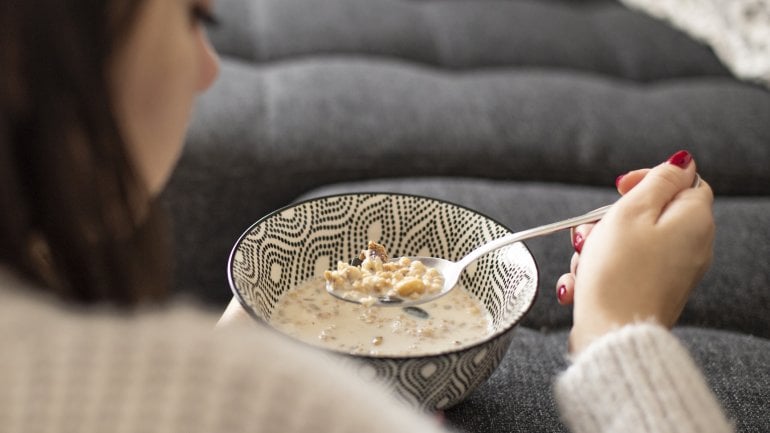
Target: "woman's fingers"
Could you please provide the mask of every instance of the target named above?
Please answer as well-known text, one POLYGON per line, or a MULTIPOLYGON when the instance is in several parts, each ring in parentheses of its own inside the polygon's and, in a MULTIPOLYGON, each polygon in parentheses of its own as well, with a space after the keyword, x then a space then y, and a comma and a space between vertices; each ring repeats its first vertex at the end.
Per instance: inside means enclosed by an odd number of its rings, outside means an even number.
POLYGON ((574 275, 570 273, 571 274, 563 274, 558 280, 556 286, 556 293, 559 304, 564 305, 568 305, 572 304, 574 297, 574 290, 575 282, 574 275))
POLYGON ((591 231, 594 225, 595 224, 583 224, 576 227, 571 230, 571 237, 574 250, 579 254, 582 250, 583 246, 591 231))
POLYGON ((562 275, 557 282, 556 286, 557 292, 557 298, 560 304, 565 305, 571 304, 574 296, 574 282, 579 260, 579 254, 585 241, 593 228, 594 224, 584 224, 571 229, 571 236, 573 247, 576 251, 572 256, 570 264, 570 273, 562 275))
POLYGON ((632 171, 620 176, 616 180, 616 187, 618 191, 621 195, 624 195, 636 186, 647 174, 651 169, 647 168, 632 171))
POLYGON ((579 253, 574 253, 571 259, 570 264, 570 273, 574 275, 578 275, 577 274, 579 259, 579 253))
MULTIPOLYGON (((685 196, 693 202, 706 200, 709 196, 713 200, 710 189, 706 183, 703 191, 686 191, 696 177, 696 168, 691 156, 687 151, 680 151, 671 156, 667 161, 651 169, 645 169, 635 170, 618 177, 616 181, 616 186, 620 194, 625 196, 622 201, 627 212, 632 214, 643 213, 650 213, 656 222, 661 217, 664 210, 671 211, 667 207, 671 204, 674 209, 686 206, 686 203, 680 203, 685 196), (671 203, 676 199, 677 203, 671 203)), ((556 286, 557 298, 560 304, 565 305, 572 304, 574 298, 575 280, 578 270, 579 256, 595 224, 586 224, 571 229, 571 241, 576 252, 572 257, 570 264, 570 273, 562 275, 557 282, 556 286)))

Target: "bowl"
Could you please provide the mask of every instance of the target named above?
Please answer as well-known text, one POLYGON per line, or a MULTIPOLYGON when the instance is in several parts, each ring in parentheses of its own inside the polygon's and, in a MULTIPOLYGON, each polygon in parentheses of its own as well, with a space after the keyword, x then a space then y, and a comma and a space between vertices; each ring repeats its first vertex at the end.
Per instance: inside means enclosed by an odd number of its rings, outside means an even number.
MULTIPOLYGON (((510 233, 507 228, 492 219, 470 209, 445 201, 419 196, 388 193, 354 193, 316 198, 287 206, 264 217, 247 229, 234 245, 228 263, 228 278, 233 293, 250 315, 268 325, 277 302, 286 291, 357 255, 370 239, 388 246, 392 257, 407 256, 431 256, 457 260, 480 245, 510 233)), ((361 362, 350 362, 351 369, 367 377, 380 379, 410 404, 428 410, 446 409, 460 402, 489 377, 500 363, 510 344, 515 327, 533 305, 537 293, 538 270, 533 256, 523 243, 516 243, 488 254, 471 265, 461 275, 460 284, 479 299, 491 315, 491 334, 461 347, 428 353, 389 356, 361 355, 327 349, 321 349, 361 362)))

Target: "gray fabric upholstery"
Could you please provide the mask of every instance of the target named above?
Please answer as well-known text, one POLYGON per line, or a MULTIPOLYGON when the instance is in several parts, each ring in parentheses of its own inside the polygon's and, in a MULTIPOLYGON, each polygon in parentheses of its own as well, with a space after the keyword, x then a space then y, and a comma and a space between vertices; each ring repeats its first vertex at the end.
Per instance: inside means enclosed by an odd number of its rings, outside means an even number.
POLYGON ((486 0, 482 1, 326 0, 276 0, 232 1, 224 0, 219 8, 222 18, 228 25, 213 34, 214 41, 225 55, 255 62, 288 60, 321 54, 386 57, 450 69, 472 69, 519 66, 589 71, 641 81, 648 81, 684 76, 729 76, 728 72, 704 46, 695 43, 684 35, 643 15, 632 12, 612 2, 578 2, 486 0))
MULTIPOLYGON (((677 333, 693 353, 739 431, 770 431, 770 369, 770 290, 770 91, 732 78, 708 48, 655 20, 606 0, 221 0, 216 5, 224 25, 211 35, 224 60, 220 80, 200 101, 180 164, 163 196, 173 218, 178 291, 196 295, 214 308, 223 308, 231 296, 224 271, 231 246, 249 225, 274 209, 306 197, 351 191, 398 191, 436 197, 459 203, 491 216, 514 230, 560 219, 609 203, 617 196, 611 187, 616 176, 634 168, 653 165, 682 147, 693 152, 702 174, 718 192, 714 209, 718 226, 714 264, 686 307, 677 333)), ((500 369, 478 392, 446 414, 452 425, 470 432, 561 431, 549 387, 555 373, 565 368, 564 341, 570 322, 570 309, 557 306, 554 294, 555 279, 568 268, 571 249, 566 234, 527 241, 541 270, 540 297, 525 321, 500 369)))

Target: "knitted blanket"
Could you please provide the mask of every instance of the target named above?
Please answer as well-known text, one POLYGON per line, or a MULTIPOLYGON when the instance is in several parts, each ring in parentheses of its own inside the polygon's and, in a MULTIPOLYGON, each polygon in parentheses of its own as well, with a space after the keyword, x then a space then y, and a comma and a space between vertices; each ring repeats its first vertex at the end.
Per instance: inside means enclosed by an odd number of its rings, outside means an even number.
POLYGON ((621 0, 626 5, 668 22, 675 27, 696 39, 711 46, 717 56, 738 78, 758 83, 770 88, 770 0, 621 0))

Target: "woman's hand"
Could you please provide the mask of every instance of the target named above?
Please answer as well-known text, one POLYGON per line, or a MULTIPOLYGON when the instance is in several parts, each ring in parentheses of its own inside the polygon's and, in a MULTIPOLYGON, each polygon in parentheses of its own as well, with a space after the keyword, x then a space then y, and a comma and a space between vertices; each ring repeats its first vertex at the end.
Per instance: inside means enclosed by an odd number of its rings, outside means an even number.
POLYGON ((577 227, 573 234, 573 241, 576 251, 571 263, 571 273, 563 275, 557 284, 557 295, 561 304, 574 303, 573 326, 570 336, 570 351, 577 354, 593 340, 618 327, 638 321, 653 320, 669 328, 677 321, 691 291, 711 263, 714 226, 712 211, 713 195, 711 188, 703 181, 698 188, 690 188, 696 176, 696 167, 689 154, 683 151, 674 155, 666 162, 654 168, 634 171, 618 178, 617 187, 623 196, 598 224, 577 227))

